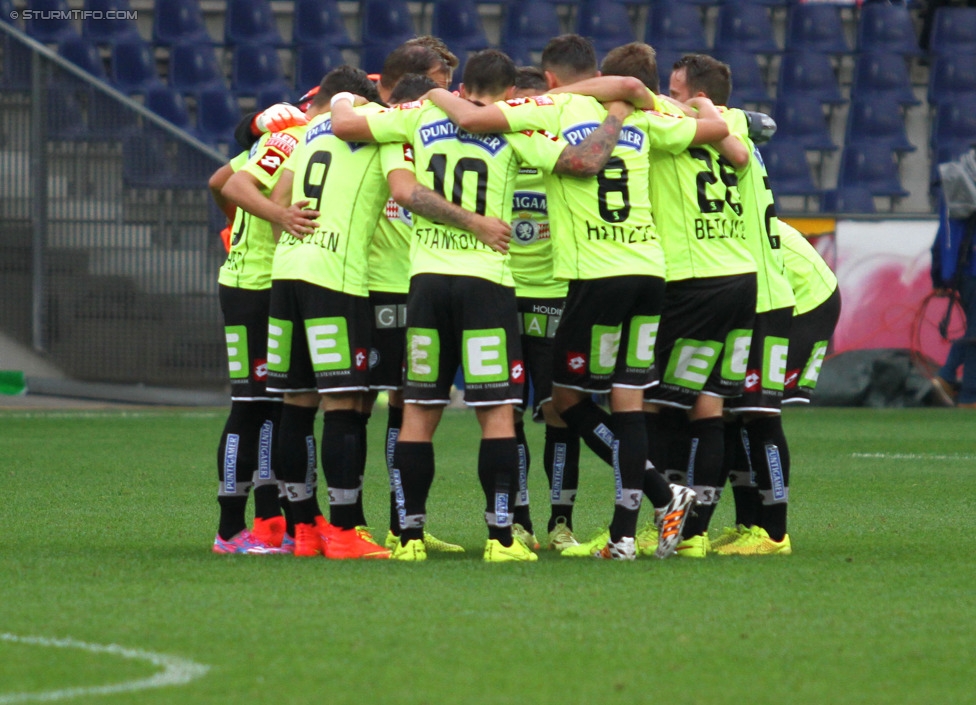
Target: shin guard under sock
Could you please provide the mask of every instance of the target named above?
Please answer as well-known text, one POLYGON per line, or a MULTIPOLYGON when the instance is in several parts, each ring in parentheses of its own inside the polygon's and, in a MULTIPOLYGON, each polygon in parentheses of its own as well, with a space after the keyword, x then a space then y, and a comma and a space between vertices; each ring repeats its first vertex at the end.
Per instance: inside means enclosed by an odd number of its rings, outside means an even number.
POLYGON ((757 523, 760 509, 760 499, 749 454, 749 442, 747 433, 741 419, 738 418, 725 424, 725 456, 723 472, 731 487, 735 508, 735 524, 751 528, 757 523))
POLYGON ((362 413, 352 410, 327 411, 323 417, 323 426, 321 446, 321 463, 328 490, 330 509, 330 522, 339 528, 350 529, 365 522, 360 519, 361 510, 358 501, 360 494, 361 474, 365 459, 363 455, 364 448, 365 424, 362 413))
POLYGON ((317 459, 314 425, 318 407, 307 408, 287 403, 283 405, 278 440, 278 461, 280 472, 280 479, 284 482, 287 500, 290 504, 293 523, 314 523, 318 507, 314 494, 315 488, 315 471, 317 459))
POLYGON ((528 486, 528 477, 531 459, 530 453, 525 434, 524 421, 515 422, 515 429, 518 457, 517 484, 514 496, 513 522, 520 524, 529 534, 534 533, 530 512, 530 504, 528 486))
POLYGON ((434 476, 435 465, 433 444, 428 442, 408 442, 398 441, 394 453, 394 466, 392 471, 397 505, 397 517, 399 532, 402 542, 414 539, 422 539, 426 517, 426 502, 434 476))
MULTIPOLYGON (((637 523, 643 492, 647 454, 647 446, 644 416, 642 411, 616 412, 611 415, 611 427, 615 437, 613 458, 616 487, 614 513, 609 528, 611 541, 617 542, 624 536, 633 538, 636 534, 637 523)), ((652 473, 660 483, 665 484, 663 479, 656 472, 652 473)))
POLYGON ((564 421, 601 460, 611 467, 613 466, 612 450, 614 437, 610 427, 610 414, 595 404, 592 399, 587 398, 566 410, 561 415, 564 421))
POLYGON ((397 514, 397 505, 395 488, 393 479, 394 453, 402 424, 403 408, 390 406, 388 410, 388 416, 385 451, 386 463, 389 477, 390 495, 390 531, 395 536, 399 536, 400 529, 397 514))
POLYGON ((758 523, 774 541, 781 541, 786 533, 787 508, 789 497, 789 484, 790 456, 787 442, 782 426, 781 415, 759 417, 746 424, 750 446, 752 464, 756 474, 756 480, 761 501, 761 508, 758 523))
POLYGON ((518 449, 516 438, 482 439, 479 450, 478 471, 486 502, 485 517, 488 528, 489 538, 497 540, 505 546, 512 546, 511 526, 513 522, 512 511, 513 497, 517 482, 518 449))
POLYGON ((549 481, 551 512, 547 530, 552 532, 559 518, 563 518, 568 528, 572 529, 572 515, 578 489, 580 442, 579 436, 568 428, 546 425, 545 437, 544 466, 549 481))
POLYGON ((724 423, 720 417, 715 417, 690 421, 691 440, 689 448, 688 471, 688 484, 697 494, 696 514, 688 518, 683 534, 685 538, 707 532, 710 520, 721 493, 721 489, 717 484, 721 475, 724 458, 724 423))

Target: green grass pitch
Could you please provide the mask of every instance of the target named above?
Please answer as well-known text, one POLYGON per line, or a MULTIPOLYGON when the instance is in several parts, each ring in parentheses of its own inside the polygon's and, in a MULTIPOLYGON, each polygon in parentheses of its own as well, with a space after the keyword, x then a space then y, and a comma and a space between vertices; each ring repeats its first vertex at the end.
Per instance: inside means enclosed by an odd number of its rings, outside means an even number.
MULTIPOLYGON (((217 516, 215 456, 225 411, 0 412, 0 704, 58 699, 78 703, 218 703, 438 704, 777 703, 974 703, 976 561, 971 543, 976 505, 976 414, 953 410, 789 409, 785 423, 792 450, 791 557, 642 560, 629 564, 567 559, 542 551, 538 564, 483 565, 483 501, 476 477, 477 423, 470 412, 448 412, 435 440, 437 471, 429 507, 431 531, 467 547, 462 556, 434 555, 422 565, 210 554, 217 516)), ((612 477, 585 447, 575 525, 586 536, 611 515, 612 477)), ((377 535, 384 536, 388 519, 386 473, 382 455, 385 412, 378 409, 371 423, 365 509, 377 535)), ((530 426, 533 463, 530 485, 537 528, 548 518, 541 426, 530 426)), ((732 521, 729 492, 712 524, 713 532, 732 521)))

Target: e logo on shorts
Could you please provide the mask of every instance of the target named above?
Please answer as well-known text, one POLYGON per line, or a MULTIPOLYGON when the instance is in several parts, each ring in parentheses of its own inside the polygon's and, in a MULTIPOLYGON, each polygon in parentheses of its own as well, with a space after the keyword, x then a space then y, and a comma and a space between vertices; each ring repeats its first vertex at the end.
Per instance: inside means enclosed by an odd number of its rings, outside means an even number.
POLYGON ((406 352, 407 380, 418 382, 436 382, 438 377, 440 348, 438 331, 434 329, 422 328, 409 328, 407 332, 407 348, 406 352))
POLYGON ((465 330, 462 335, 463 361, 464 375, 466 383, 486 383, 508 381, 510 372, 507 357, 507 336, 504 328, 493 328, 495 329, 465 330))

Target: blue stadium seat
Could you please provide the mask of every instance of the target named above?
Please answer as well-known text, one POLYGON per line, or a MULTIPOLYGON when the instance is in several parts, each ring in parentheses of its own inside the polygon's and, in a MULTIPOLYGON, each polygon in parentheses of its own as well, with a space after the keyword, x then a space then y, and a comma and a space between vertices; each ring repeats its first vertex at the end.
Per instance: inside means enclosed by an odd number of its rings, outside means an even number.
POLYGON ((94 43, 79 36, 75 35, 61 41, 58 46, 58 53, 64 58, 99 79, 106 79, 105 67, 97 47, 94 43))
POLYGON ((787 50, 810 50, 833 54, 843 54, 851 52, 845 36, 840 7, 832 4, 805 3, 793 5, 790 11, 785 45, 787 50))
POLYGON ((175 90, 162 86, 147 90, 145 97, 145 107, 174 125, 182 129, 190 129, 191 125, 189 113, 182 95, 175 90))
POLYGON ((88 134, 84 119, 86 108, 92 101, 92 89, 86 84, 79 82, 66 83, 59 82, 46 89, 47 97, 47 105, 57 106, 58 110, 46 110, 46 122, 47 136, 48 140, 65 141, 82 140, 86 139, 88 134))
POLYGON ((326 44, 340 48, 353 48, 359 45, 349 37, 337 0, 296 0, 293 16, 293 42, 300 47, 307 44, 321 45, 326 44))
POLYGON ((156 0, 154 4, 152 41, 155 45, 168 46, 183 42, 190 43, 195 42, 212 44, 213 41, 206 29, 198 0, 156 0))
POLYGON ((180 42, 170 47, 169 70, 169 83, 171 87, 184 93, 195 92, 214 86, 227 86, 213 47, 209 43, 189 42, 180 42))
POLYGON ((281 87, 287 89, 278 50, 272 45, 246 45, 242 44, 236 47, 233 54, 231 88, 238 95, 256 95, 259 91, 274 87, 281 87))
POLYGON ((138 121, 136 112, 120 102, 113 97, 98 90, 93 90, 88 112, 89 136, 96 139, 119 140, 125 134, 138 130, 138 121))
POLYGON ((231 144, 234 140, 234 130, 241 118, 242 114, 234 95, 228 90, 220 88, 212 88, 200 92, 197 96, 197 129, 196 133, 202 141, 209 143, 224 143, 231 144))
POLYGON ((523 52, 540 51, 544 48, 550 39, 562 33, 559 17, 555 6, 539 0, 526 0, 509 8, 506 15, 505 28, 501 38, 502 49, 509 53, 510 49, 519 50, 523 52))
POLYGON ((13 0, 0 0, 0 21, 18 29, 23 29, 20 20, 13 18, 13 13, 16 9, 13 0))
POLYGON ((842 104, 848 102, 841 93, 837 76, 829 56, 818 52, 802 51, 804 52, 787 52, 782 58, 777 85, 777 99, 785 98, 790 99, 798 95, 812 96, 827 104, 842 104))
POLYGON ((32 52, 26 45, 5 33, 0 33, 0 45, 3 51, 3 70, 0 74, 0 88, 6 91, 28 91, 31 87, 31 70, 32 52))
POLYGON ((761 5, 772 8, 784 8, 793 6, 805 0, 720 0, 720 4, 725 4, 740 3, 761 5))
POLYGON ((937 106, 948 101, 955 100, 963 95, 976 93, 976 55, 951 55, 937 57, 930 69, 929 75, 928 98, 929 104, 937 106))
POLYGON ((446 42, 453 52, 459 55, 465 52, 485 49, 490 45, 483 26, 477 5, 473 0, 453 0, 449 2, 435 2, 432 11, 432 33, 446 42))
POLYGON ((334 68, 345 63, 342 53, 336 46, 327 44, 309 44, 298 47, 296 59, 296 89, 300 93, 320 84, 323 77, 334 68))
POLYGON ((608 51, 618 46, 632 42, 636 39, 632 22, 627 7, 621 3, 608 0, 583 0, 576 13, 576 32, 581 35, 590 39, 598 51, 608 51))
POLYGON ((812 197, 821 195, 821 190, 814 184, 804 148, 800 145, 786 140, 778 140, 774 137, 769 143, 758 147, 769 177, 771 187, 775 195, 812 197))
POLYGON ((364 44, 393 44, 398 45, 416 35, 416 29, 406 0, 362 0, 361 5, 362 27, 362 39, 364 44))
POLYGON ((708 50, 708 43, 706 39, 701 9, 695 5, 677 0, 661 0, 651 4, 645 30, 645 41, 659 51, 663 49, 685 52, 704 52, 708 50))
POLYGON ((58 44, 64 41, 78 36, 72 24, 69 13, 70 8, 66 0, 30 0, 28 6, 31 10, 47 13, 58 13, 51 15, 46 15, 44 19, 34 16, 26 21, 26 33, 34 39, 40 42, 50 44, 58 44))
POLYGON ((777 128, 775 139, 787 140, 801 145, 805 150, 818 151, 833 151, 838 148, 831 137, 826 116, 824 114, 821 102, 815 97, 800 94, 777 102, 773 115, 777 128))
POLYGON ((714 44, 715 50, 743 50, 763 54, 775 54, 780 52, 780 47, 776 44, 768 7, 762 5, 745 3, 720 4, 714 44))
POLYGON ((112 46, 111 55, 111 81, 118 90, 128 94, 143 93, 148 89, 162 84, 157 72, 154 54, 150 45, 137 36, 117 40, 112 46))
POLYGON ((841 158, 840 171, 838 177, 838 188, 845 188, 853 186, 860 186, 870 191, 872 195, 899 198, 908 196, 909 192, 902 187, 898 174, 898 164, 894 152, 885 145, 876 143, 854 144, 845 145, 841 158))
POLYGON ((909 141, 902 109, 898 102, 892 98, 884 99, 854 99, 850 106, 846 123, 845 144, 858 144, 875 141, 886 144, 896 153, 905 153, 915 151, 916 147, 909 141))
POLYGON ((910 79, 906 61, 901 55, 884 52, 870 52, 858 55, 855 65, 851 93, 852 98, 893 98, 905 106, 919 105, 921 101, 916 98, 910 79))
POLYGON ((657 50, 657 66, 659 75, 660 85, 659 92, 667 94, 669 90, 669 85, 670 75, 673 69, 673 65, 683 56, 684 52, 668 49, 657 50))
POLYGON ((269 0, 227 0, 227 8, 224 17, 224 41, 228 46, 265 44, 273 46, 283 46, 284 42, 277 28, 269 0))
POLYGON ((84 16, 82 22, 82 36, 96 43, 105 44, 113 44, 117 41, 139 37, 138 31, 135 20, 131 13, 133 12, 128 0, 85 0, 84 10, 94 13, 102 13, 97 19, 92 15, 84 16))
POLYGON ((881 51, 899 54, 906 56, 917 56, 923 53, 919 47, 913 21, 906 5, 874 2, 863 5, 861 10, 857 28, 857 48, 859 52, 881 51))
POLYGON ((406 40, 402 37, 392 42, 368 42, 364 43, 360 52, 360 67, 369 73, 381 73, 386 58, 391 52, 402 44, 406 40))
POLYGON ((165 144, 162 131, 157 128, 138 135, 129 135, 123 139, 122 160, 123 182, 126 186, 134 188, 165 188, 176 179, 165 157, 165 144))
POLYGON ((954 151, 961 146, 976 143, 976 95, 964 95, 955 100, 945 102, 939 105, 932 123, 930 145, 934 151, 944 148, 954 151))
POLYGON ((752 52, 736 51, 726 51, 724 52, 715 52, 714 56, 729 65, 732 75, 732 92, 729 103, 732 107, 740 107, 744 104, 764 104, 772 102, 756 55, 752 52))
POLYGON ((938 55, 971 54, 976 52, 976 7, 953 7, 943 6, 936 9, 929 46, 932 53, 938 55))
POLYGON ((296 91, 283 84, 271 84, 264 87, 257 92, 255 100, 256 106, 265 107, 278 103, 285 102, 293 103, 305 93, 302 90, 296 91))
POLYGON ((849 214, 860 213, 877 213, 876 208, 872 194, 868 189, 857 186, 850 186, 842 188, 832 189, 824 192, 821 210, 825 213, 849 214))

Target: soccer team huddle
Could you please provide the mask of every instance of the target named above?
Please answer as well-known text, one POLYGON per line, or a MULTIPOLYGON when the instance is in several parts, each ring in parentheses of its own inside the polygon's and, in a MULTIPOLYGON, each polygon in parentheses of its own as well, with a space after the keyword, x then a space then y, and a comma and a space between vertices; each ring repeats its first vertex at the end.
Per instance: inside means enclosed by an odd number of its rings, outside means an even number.
POLYGON ((780 413, 782 403, 809 402, 841 305, 835 276, 803 236, 776 217, 772 192, 755 141, 768 138, 774 127, 765 115, 727 108, 732 82, 728 66, 706 55, 685 55, 672 69, 668 98, 660 94, 654 49, 639 42, 615 48, 599 63, 588 39, 564 34, 547 43, 539 67, 518 67, 500 50, 483 50, 467 58, 459 95, 446 90, 458 59, 435 37, 417 37, 389 54, 378 80, 346 65, 333 70, 295 107, 283 103, 244 119, 236 134, 244 151, 211 177, 211 192, 229 219, 228 257, 219 274, 233 401, 218 451, 220 521, 213 552, 423 561, 429 552, 465 550, 427 532, 427 499, 435 474, 433 438, 457 376, 482 431, 476 470, 485 496, 485 562, 534 561, 541 547, 572 557, 632 560, 639 556, 788 555, 793 551, 787 528, 790 458, 780 413), (368 419, 379 391, 389 396, 385 452, 390 484, 389 529, 382 544, 367 529, 362 497, 368 419), (613 512, 607 527, 583 541, 573 532, 582 444, 604 461, 616 479, 613 512), (532 524, 527 487, 530 453, 522 421, 526 413, 545 424, 544 468, 549 481, 549 518, 544 530, 532 524), (710 522, 726 482, 733 488, 735 525, 709 537, 710 522), (328 489, 329 518, 319 509, 318 461, 328 489), (244 510, 253 489, 255 523, 248 529, 244 510), (644 500, 654 509, 642 527, 638 521, 644 500), (322 436, 314 435, 318 410, 322 411, 322 436))

